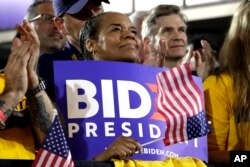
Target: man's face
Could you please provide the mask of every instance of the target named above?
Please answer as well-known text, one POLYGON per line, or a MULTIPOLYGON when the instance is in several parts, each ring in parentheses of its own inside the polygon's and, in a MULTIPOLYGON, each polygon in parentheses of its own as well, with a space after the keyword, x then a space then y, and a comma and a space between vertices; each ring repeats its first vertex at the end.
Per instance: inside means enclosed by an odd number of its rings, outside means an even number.
POLYGON ((154 47, 155 50, 158 50, 159 46, 159 43, 160 39, 164 39, 166 44, 166 49, 165 47, 166 53, 166 58, 171 59, 177 59, 181 58, 185 56, 187 46, 187 42, 186 25, 179 15, 174 14, 166 16, 162 16, 158 18, 156 23, 156 27, 158 31, 156 31, 154 47))
POLYGON ((80 30, 81 28, 89 18, 103 12, 103 8, 100 0, 90 0, 92 1, 88 1, 88 2, 85 6, 79 13, 75 14, 67 14, 67 13, 63 15, 63 25, 64 25, 62 30, 69 38, 69 40, 77 45, 78 45, 79 37, 80 30))
POLYGON ((37 8, 37 15, 38 15, 42 14, 46 16, 43 18, 50 18, 51 16, 51 19, 45 19, 41 18, 31 22, 31 24, 34 28, 38 35, 40 41, 41 51, 49 53, 49 52, 53 52, 56 50, 60 49, 65 46, 66 39, 58 30, 55 25, 53 21, 54 12, 53 7, 51 2, 47 2, 49 3, 44 3, 39 5, 37 8))

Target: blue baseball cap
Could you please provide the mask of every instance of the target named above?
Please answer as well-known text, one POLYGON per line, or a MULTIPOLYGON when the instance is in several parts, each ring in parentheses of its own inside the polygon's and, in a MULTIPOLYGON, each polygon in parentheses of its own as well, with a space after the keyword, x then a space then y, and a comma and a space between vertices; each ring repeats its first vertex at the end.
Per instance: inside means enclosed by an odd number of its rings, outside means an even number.
MULTIPOLYGON (((75 14, 81 11, 81 8, 82 10, 85 5, 86 5, 89 0, 53 0, 53 7, 55 11, 55 15, 58 16, 60 16, 64 14, 65 13, 71 14, 75 14)), ((110 3, 109 0, 99 0, 109 4, 110 3)))

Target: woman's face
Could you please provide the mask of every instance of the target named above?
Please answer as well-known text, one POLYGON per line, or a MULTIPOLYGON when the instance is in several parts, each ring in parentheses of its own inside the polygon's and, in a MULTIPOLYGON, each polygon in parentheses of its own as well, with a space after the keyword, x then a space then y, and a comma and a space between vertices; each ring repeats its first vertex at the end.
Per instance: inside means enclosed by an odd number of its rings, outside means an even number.
POLYGON ((128 62, 139 62, 139 38, 137 34, 136 29, 133 25, 129 18, 126 15, 118 13, 109 13, 103 16, 102 15, 100 26, 98 38, 96 42, 94 59, 99 60, 121 61, 128 62))

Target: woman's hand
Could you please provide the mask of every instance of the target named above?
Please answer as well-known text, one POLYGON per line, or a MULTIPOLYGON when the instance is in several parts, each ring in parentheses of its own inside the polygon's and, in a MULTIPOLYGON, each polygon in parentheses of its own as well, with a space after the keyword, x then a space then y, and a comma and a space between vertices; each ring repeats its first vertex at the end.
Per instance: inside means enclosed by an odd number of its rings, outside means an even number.
POLYGON ((127 137, 121 136, 115 140, 106 150, 94 158, 94 160, 98 161, 102 161, 109 160, 113 158, 121 159, 125 159, 129 156, 133 156, 137 150, 140 154, 142 149, 142 148, 139 142, 138 142, 134 139, 130 137, 127 137))

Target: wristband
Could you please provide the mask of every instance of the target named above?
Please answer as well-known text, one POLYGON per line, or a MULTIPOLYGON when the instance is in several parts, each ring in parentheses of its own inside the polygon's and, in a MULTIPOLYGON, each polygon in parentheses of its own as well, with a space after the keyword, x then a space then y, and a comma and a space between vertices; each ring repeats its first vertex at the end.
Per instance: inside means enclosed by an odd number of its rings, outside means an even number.
POLYGON ((6 118, 4 114, 4 113, 0 107, 0 129, 4 129, 6 125, 5 124, 6 118))
POLYGON ((39 84, 35 86, 35 88, 27 92, 27 96, 31 97, 34 96, 40 92, 45 90, 46 88, 45 81, 43 79, 39 78, 39 84))

